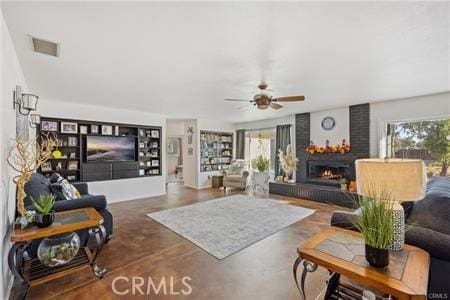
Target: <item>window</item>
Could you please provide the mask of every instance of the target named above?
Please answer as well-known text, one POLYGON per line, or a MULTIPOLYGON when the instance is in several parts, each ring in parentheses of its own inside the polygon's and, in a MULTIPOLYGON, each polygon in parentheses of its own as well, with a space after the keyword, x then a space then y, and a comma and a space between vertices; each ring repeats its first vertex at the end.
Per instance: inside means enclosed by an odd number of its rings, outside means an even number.
POLYGON ((407 158, 420 159, 424 160, 427 167, 427 174, 428 178, 435 176, 449 176, 450 148, 450 119, 442 119, 438 120, 432 120, 397 123, 391 123, 387 124, 386 157, 407 158))
POLYGON ((273 177, 275 168, 276 150, 275 140, 276 138, 276 128, 267 128, 269 129, 264 129, 249 131, 246 132, 245 147, 245 158, 249 164, 249 168, 253 170, 251 163, 258 155, 262 155, 270 161, 270 169, 269 174, 273 177))

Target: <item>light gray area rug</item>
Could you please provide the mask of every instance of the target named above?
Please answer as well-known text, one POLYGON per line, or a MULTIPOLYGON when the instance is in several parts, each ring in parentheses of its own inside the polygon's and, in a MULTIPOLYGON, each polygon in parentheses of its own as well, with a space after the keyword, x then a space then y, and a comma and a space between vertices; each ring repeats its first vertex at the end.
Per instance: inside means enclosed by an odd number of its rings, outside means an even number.
POLYGON ((274 200, 255 198, 244 195, 235 195, 222 198, 166 210, 148 214, 148 216, 194 243, 218 259, 224 258, 258 241, 267 237, 292 224, 312 214, 314 210, 292 205, 282 204, 274 200))

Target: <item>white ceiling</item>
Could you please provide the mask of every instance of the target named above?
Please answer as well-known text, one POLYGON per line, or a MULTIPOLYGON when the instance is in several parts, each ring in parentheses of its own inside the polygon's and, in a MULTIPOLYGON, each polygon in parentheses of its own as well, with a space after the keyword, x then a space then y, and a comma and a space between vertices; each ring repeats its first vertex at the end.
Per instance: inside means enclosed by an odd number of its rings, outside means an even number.
POLYGON ((291 113, 313 111, 359 103, 392 99, 440 92, 449 91, 449 4, 445 2, 398 2, 372 3, 368 2, 326 3, 240 3, 236 2, 196 3, 102 2, 98 3, 24 2, 3 2, 2 8, 30 90, 44 99, 102 105, 159 113, 175 118, 205 118, 238 122, 277 117, 291 113), (305 95, 307 100, 302 103, 286 104, 285 109, 278 111, 259 111, 255 108, 236 109, 244 104, 225 102, 223 98, 250 98, 254 94, 261 79, 266 80, 277 96, 305 95), (31 52, 30 35, 60 43, 60 57, 56 58, 31 52))

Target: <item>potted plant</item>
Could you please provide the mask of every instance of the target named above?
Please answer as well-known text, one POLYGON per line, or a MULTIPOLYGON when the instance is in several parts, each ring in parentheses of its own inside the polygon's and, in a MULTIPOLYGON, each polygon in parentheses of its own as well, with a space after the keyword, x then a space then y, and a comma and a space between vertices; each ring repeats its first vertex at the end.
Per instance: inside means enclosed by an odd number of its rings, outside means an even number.
POLYGON ((360 210, 360 216, 349 219, 361 233, 364 239, 365 245, 365 257, 369 264, 375 267, 386 267, 389 263, 389 246, 392 240, 394 232, 393 209, 393 201, 389 201, 390 199, 389 195, 383 195, 379 196, 358 196, 356 199, 356 203, 360 210))
POLYGON ((252 182, 254 189, 258 186, 264 188, 262 189, 266 189, 266 185, 270 177, 268 171, 269 173, 270 165, 270 160, 261 154, 259 154, 256 158, 251 161, 251 165, 252 169, 259 171, 257 172, 253 172, 252 177, 252 182))
POLYGON ((31 196, 31 200, 38 213, 36 213, 34 222, 38 227, 42 228, 50 226, 54 222, 55 218, 55 212, 56 211, 52 210, 56 199, 56 194, 51 194, 47 195, 40 195, 38 202, 31 196))
POLYGON ((279 150, 278 159, 279 157, 280 166, 282 170, 283 170, 285 174, 284 181, 288 182, 291 177, 293 173, 297 168, 298 159, 297 159, 292 151, 290 143, 286 148, 286 152, 284 153, 280 148, 279 150))
POLYGON ((341 190, 343 191, 347 191, 348 181, 346 178, 342 178, 341 183, 341 190))
POLYGON ((259 154, 256 158, 252 160, 251 164, 253 169, 259 170, 257 171, 259 172, 263 172, 267 173, 269 170, 270 164, 270 160, 266 158, 261 154, 259 154))

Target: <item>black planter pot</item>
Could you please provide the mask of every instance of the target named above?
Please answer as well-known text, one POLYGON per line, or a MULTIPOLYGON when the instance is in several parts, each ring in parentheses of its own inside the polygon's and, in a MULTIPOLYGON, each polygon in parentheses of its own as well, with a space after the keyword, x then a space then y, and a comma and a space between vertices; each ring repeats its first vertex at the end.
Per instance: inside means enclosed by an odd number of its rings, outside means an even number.
POLYGON ((365 244, 365 255, 366 259, 369 263, 372 266, 381 268, 386 267, 389 263, 389 250, 387 249, 381 249, 373 247, 369 245, 365 244))
POLYGON ((35 217, 34 223, 40 228, 44 228, 50 226, 54 222, 55 218, 55 211, 52 211, 48 213, 50 214, 36 214, 35 217))

